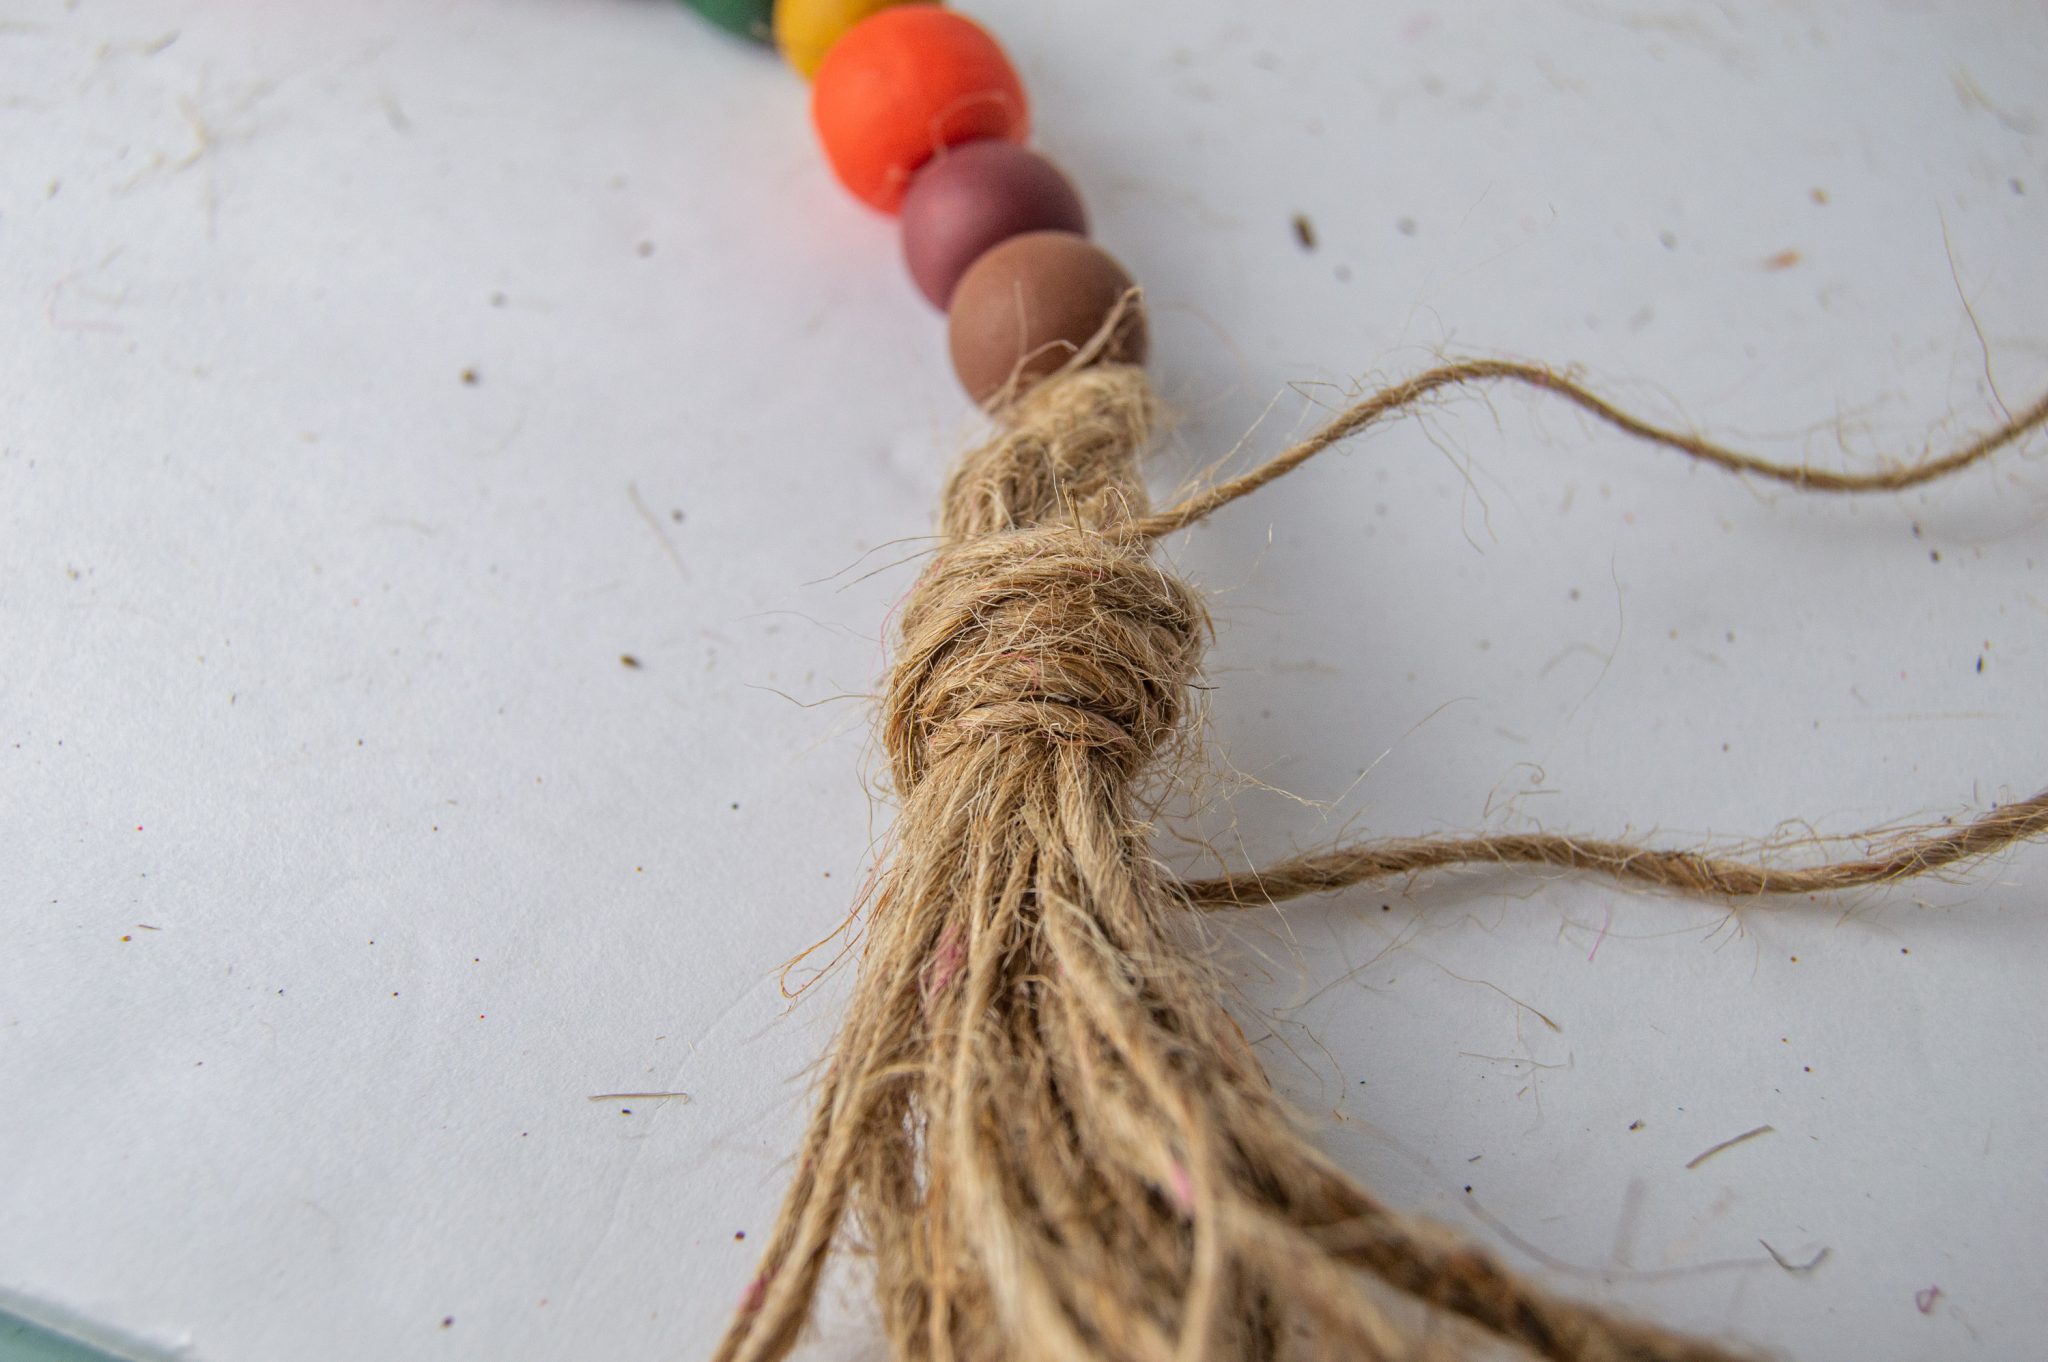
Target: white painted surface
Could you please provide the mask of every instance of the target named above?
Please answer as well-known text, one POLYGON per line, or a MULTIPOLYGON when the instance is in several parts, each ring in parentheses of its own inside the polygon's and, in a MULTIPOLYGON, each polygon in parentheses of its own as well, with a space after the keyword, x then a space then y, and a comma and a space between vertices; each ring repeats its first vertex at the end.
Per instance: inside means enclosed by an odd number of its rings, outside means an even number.
MULTIPOLYGON (((910 580, 943 460, 971 425, 946 373, 940 327, 900 276, 889 226, 841 196, 815 158, 796 78, 667 4, 598 0, 273 5, 17 0, 0 30, 0 1095, 0 1301, 204 1360, 699 1356, 750 1274, 842 990, 829 983, 786 1010, 775 967, 840 921, 883 821, 860 702, 882 668, 881 621, 910 580), (657 1088, 689 1102, 586 1100, 657 1088)), ((1351 384, 1413 371, 1441 350, 1579 362, 1605 392, 1774 453, 1860 465, 1986 426, 2048 384, 2048 16, 2038 4, 1396 6, 993 0, 968 6, 1008 42, 1037 97, 1040 140, 1085 187, 1104 239, 1152 289, 1159 381, 1185 414, 1156 468, 1164 490, 1235 447, 1270 450, 1351 384)), ((2023 1357, 2046 1328, 2048 854, 2037 848, 1958 882, 1744 915, 1527 877, 1455 878, 1244 919, 1230 931, 1262 1049, 1339 1158, 1396 1203, 1460 1225, 1560 1288, 1807 1358, 2023 1357), (1709 1145, 1764 1123, 1776 1131, 1686 1171, 1709 1145)), ((2039 442, 1993 469, 1907 496, 1823 501, 1741 484, 1598 432, 1555 405, 1508 393, 1457 402, 1299 475, 1173 546, 1218 610, 1210 705, 1209 836, 1258 857, 1338 835, 1535 826, 1696 840, 1962 812, 2048 783, 2048 501, 2039 442)), ((819 1356, 870 1349, 855 1293, 819 1356)))

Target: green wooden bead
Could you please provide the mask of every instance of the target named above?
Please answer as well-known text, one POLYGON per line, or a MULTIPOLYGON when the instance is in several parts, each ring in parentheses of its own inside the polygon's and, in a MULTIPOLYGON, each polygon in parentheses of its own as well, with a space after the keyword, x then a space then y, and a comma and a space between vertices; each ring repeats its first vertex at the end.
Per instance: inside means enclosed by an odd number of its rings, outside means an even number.
POLYGON ((773 43, 773 0, 684 0, 688 5, 719 26, 735 34, 764 43, 773 43))

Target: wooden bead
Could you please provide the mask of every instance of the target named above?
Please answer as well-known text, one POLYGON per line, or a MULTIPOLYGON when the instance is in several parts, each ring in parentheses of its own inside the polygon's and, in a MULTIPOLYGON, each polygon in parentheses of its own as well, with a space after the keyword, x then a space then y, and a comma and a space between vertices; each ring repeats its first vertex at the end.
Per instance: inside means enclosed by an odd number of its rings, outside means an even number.
POLYGON ((875 12, 903 3, 908 0, 774 0, 774 35, 777 46, 792 66, 808 79, 814 77, 827 52, 852 27, 875 12))
POLYGON ((735 34, 763 42, 773 41, 773 13, 777 0, 685 0, 691 7, 717 25, 735 34))
POLYGON ((903 4, 884 9, 855 24, 830 48, 818 70, 812 92, 812 116, 830 165, 855 196, 886 213, 896 211, 916 169, 944 148, 982 137, 1024 142, 1029 132, 1028 106, 1020 80, 998 43, 973 21, 933 4, 903 4))
POLYGON ((915 176, 902 204, 903 249, 910 273, 923 295, 936 306, 944 310, 960 277, 985 251, 1012 237, 1034 231, 1050 230, 1085 235, 1087 223, 1083 203, 1069 180, 1046 159, 1017 144, 996 139, 981 139, 948 149, 934 157, 915 176))
POLYGON ((953 291, 948 315, 949 349, 959 381, 977 403, 1019 394, 1066 363, 1099 332, 1121 303, 1126 310, 1100 359, 1109 362, 1142 363, 1148 347, 1144 314, 1136 299, 1124 302, 1134 284, 1117 260, 1080 236, 1063 232, 1037 232, 1015 236, 987 251, 967 270, 953 291))

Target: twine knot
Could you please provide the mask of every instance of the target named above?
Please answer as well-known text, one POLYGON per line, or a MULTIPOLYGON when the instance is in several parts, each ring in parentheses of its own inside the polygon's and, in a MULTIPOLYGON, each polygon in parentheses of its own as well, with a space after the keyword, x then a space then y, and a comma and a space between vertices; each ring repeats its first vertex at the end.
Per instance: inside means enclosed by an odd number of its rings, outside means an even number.
POLYGON ((901 647, 883 706, 883 740, 892 758, 899 795, 914 789, 937 760, 968 745, 1041 751, 1083 748, 1127 779, 1179 730, 1207 628, 1207 615, 1193 591, 1148 560, 1149 541, 1122 532, 1148 506, 1135 461, 1150 431, 1151 397, 1139 372, 1113 366, 1076 372, 1047 384, 1006 414, 1007 429, 962 462, 946 490, 941 518, 947 541, 904 603, 901 647))
POLYGON ((1134 772, 1178 730, 1201 647, 1206 615, 1190 589, 1146 560, 1143 550, 1085 528, 1043 527, 1002 532, 950 548, 926 571, 905 610, 903 659, 893 673, 885 705, 884 735, 898 776, 899 794, 913 788, 933 762, 964 744, 1023 739, 1053 747, 1084 747, 1126 775, 1134 772))

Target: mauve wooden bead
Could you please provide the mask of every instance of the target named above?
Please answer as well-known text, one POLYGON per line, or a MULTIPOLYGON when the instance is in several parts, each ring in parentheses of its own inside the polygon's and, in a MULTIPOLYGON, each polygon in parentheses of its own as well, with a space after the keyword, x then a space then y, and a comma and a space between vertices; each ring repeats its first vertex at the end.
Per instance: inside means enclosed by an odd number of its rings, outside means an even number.
MULTIPOLYGON (((959 381, 977 403, 1021 393, 1068 362, 1097 333, 1133 287, 1130 276, 1115 259, 1079 235, 1046 230, 1015 236, 980 255, 953 290, 948 313, 949 349, 959 381)), ((1109 362, 1142 363, 1148 346, 1144 312, 1133 297, 1100 359, 1109 362)))
POLYGON ((1086 235, 1086 211, 1073 185, 1052 163, 1029 149, 1002 139, 980 139, 942 151, 917 172, 903 201, 901 216, 905 259, 916 286, 933 305, 944 310, 960 277, 988 249, 1016 235, 1047 230, 1086 235))

